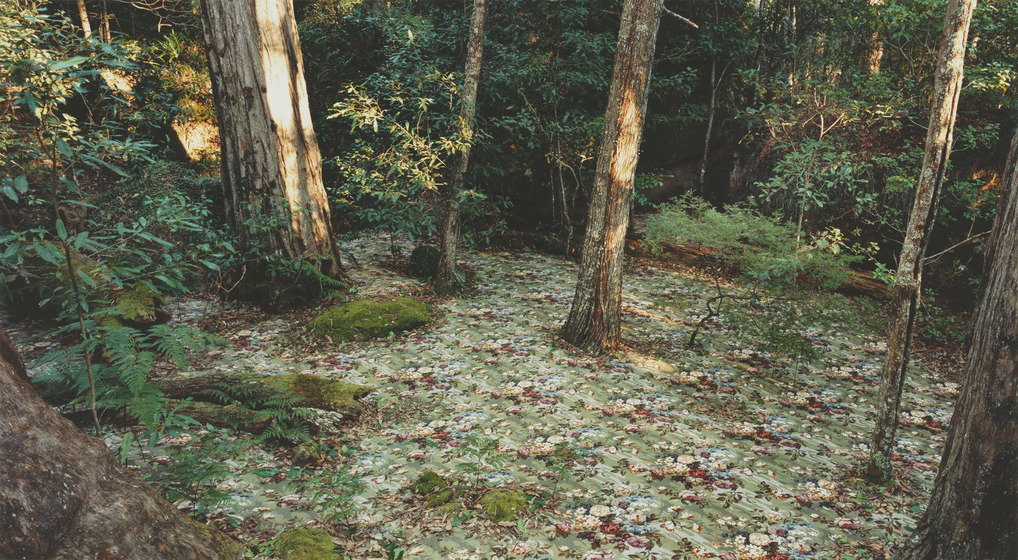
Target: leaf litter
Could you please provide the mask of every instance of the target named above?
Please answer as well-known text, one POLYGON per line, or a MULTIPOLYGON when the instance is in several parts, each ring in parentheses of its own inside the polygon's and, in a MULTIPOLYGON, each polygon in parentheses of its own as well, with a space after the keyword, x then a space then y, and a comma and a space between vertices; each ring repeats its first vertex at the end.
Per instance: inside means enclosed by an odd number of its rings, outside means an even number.
MULTIPOLYGON (((905 394, 894 461, 897 477, 894 488, 873 488, 862 480, 884 350, 883 333, 867 330, 865 313, 846 298, 834 300, 810 323, 796 326, 818 357, 806 362, 782 357, 741 329, 736 318, 722 314, 709 325, 710 347, 695 351, 684 346, 713 288, 705 278, 648 261, 631 262, 624 283, 624 336, 628 349, 614 356, 593 357, 577 351, 555 336, 568 312, 576 275, 575 263, 533 252, 467 252, 463 258, 478 280, 472 291, 458 298, 434 298, 420 282, 393 273, 388 238, 366 236, 343 245, 359 264, 348 271, 357 282, 355 297, 416 296, 428 300, 437 316, 431 325, 399 336, 370 342, 335 345, 313 340, 304 330, 310 311, 272 317, 248 306, 200 297, 179 298, 172 305, 174 323, 196 325, 227 338, 232 344, 195 357, 188 376, 237 371, 318 375, 373 387, 359 419, 345 423, 340 433, 315 439, 320 456, 296 466, 292 448, 263 445, 229 430, 200 429, 183 441, 166 438, 154 449, 131 453, 130 462, 151 477, 178 452, 209 448, 208 461, 227 467, 205 486, 219 492, 211 503, 179 498, 178 506, 252 544, 257 555, 286 526, 324 525, 347 556, 354 558, 392 557, 397 549, 414 558, 622 559, 631 558, 754 560, 883 558, 911 532, 932 485, 959 386, 920 362, 914 362, 905 394), (529 508, 512 521, 492 522, 477 503, 489 488, 515 489, 527 496, 529 508), (427 470, 451 481, 452 506, 431 507, 409 488, 427 470)), ((122 432, 105 438, 116 451, 122 432)))

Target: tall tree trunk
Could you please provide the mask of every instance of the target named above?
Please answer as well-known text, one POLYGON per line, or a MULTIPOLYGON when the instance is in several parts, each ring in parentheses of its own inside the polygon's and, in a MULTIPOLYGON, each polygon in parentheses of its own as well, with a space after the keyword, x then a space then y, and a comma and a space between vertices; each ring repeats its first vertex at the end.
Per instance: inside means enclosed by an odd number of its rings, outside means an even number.
POLYGON ((38 397, 30 383, 20 357, 11 344, 6 331, 0 328, 0 436, 0 544, 0 558, 39 558, 56 559, 104 558, 187 559, 192 558, 229 559, 242 557, 243 548, 213 529, 196 523, 178 510, 135 474, 118 463, 102 441, 81 431, 38 397))
POLYGON ((881 13, 885 4, 884 0, 868 0, 868 4, 872 12, 872 22, 874 27, 867 41, 866 60, 867 71, 872 75, 880 74, 884 52, 883 42, 880 31, 882 18, 881 13))
POLYGON ((77 0, 77 8, 80 20, 84 38, 87 39, 91 37, 92 32, 90 22, 88 16, 85 0, 77 0))
POLYGON ((900 256, 893 290, 888 335, 887 355, 878 398, 878 413, 867 471, 868 478, 874 483, 887 484, 893 476, 890 458, 893 448, 899 407, 920 297, 923 262, 934 224, 939 197, 953 140, 953 130, 963 78, 964 57, 969 27, 976 0, 950 0, 941 43, 923 165, 918 181, 916 194, 900 256))
POLYGON ((971 342, 964 371, 963 386, 957 402, 930 502, 907 549, 901 558, 905 560, 968 559, 979 560, 1018 559, 1018 344, 1018 225, 1018 137, 1016 133, 1011 145, 1004 186, 986 259, 987 271, 973 323, 971 342))
POLYGON ((321 158, 310 116, 301 52, 291 0, 201 0, 199 3, 220 130, 222 177, 228 223, 250 239, 252 223, 275 219, 282 222, 270 235, 271 251, 291 259, 307 258, 316 260, 322 271, 331 277, 344 278, 339 251, 333 236, 328 203, 322 180, 321 158))
POLYGON ((656 38, 663 7, 663 0, 626 0, 622 11, 621 24, 604 128, 589 208, 580 268, 573 302, 561 336, 568 341, 595 354, 617 349, 621 342, 622 280, 623 252, 649 89, 656 38))
POLYGON ((699 181, 700 195, 702 199, 708 200, 707 192, 706 177, 707 169, 716 110, 716 102, 717 92, 720 86, 720 79, 716 79, 717 63, 717 57, 713 56, 711 62, 711 73, 710 77, 711 93, 709 102, 707 126, 704 142, 704 148, 702 156, 699 177, 699 181))
POLYGON ((464 75, 464 95, 460 111, 460 124, 462 128, 462 135, 467 142, 462 151, 461 156, 453 175, 451 184, 446 193, 446 212, 442 222, 439 264, 434 284, 435 290, 441 293, 456 291, 460 286, 462 281, 457 278, 456 254, 459 237, 459 215, 460 211, 459 192, 463 186, 468 168, 475 123, 476 104, 483 54, 484 31, 487 6, 487 0, 474 0, 464 75))

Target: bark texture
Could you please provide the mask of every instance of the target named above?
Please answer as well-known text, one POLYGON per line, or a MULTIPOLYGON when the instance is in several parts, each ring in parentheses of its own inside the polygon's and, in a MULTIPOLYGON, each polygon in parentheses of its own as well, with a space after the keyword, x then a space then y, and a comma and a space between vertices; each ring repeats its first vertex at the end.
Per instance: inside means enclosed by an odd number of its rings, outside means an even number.
POLYGON ((343 277, 340 256, 332 232, 328 202, 322 181, 321 158, 310 116, 301 52, 291 0, 201 0, 199 4, 203 25, 214 96, 219 122, 223 184, 228 224, 249 236, 250 222, 274 218, 284 222, 271 233, 270 249, 286 257, 318 259, 323 273, 333 277, 343 277))
POLYGON ((622 282, 623 257, 635 176, 644 121, 656 38, 663 7, 662 0, 625 0, 605 122, 589 209, 576 290, 562 336, 571 343, 596 354, 617 349, 621 342, 622 282))
POLYGON ((87 39, 91 37, 92 33, 90 22, 88 16, 87 8, 84 0, 77 0, 76 4, 83 33, 83 37, 87 39))
POLYGON ((916 193, 899 258, 892 298, 888 330, 887 358, 883 369, 878 401, 878 411, 867 471, 868 478, 875 483, 886 484, 894 478, 890 459, 893 449, 901 395, 904 385, 920 295, 923 263, 930 238, 953 139, 953 131, 963 79, 964 58, 969 28, 976 0, 949 0, 944 31, 941 41, 923 164, 917 184, 916 193))
POLYGON ((0 328, 0 433, 0 540, 0 558, 78 559, 83 558, 125 559, 223 559, 240 557, 242 547, 219 534, 190 520, 132 472, 121 466, 99 439, 85 434, 39 398, 30 383, 21 360, 4 330, 0 328))
POLYGON ((880 13, 884 8, 884 0, 867 0, 867 3, 873 13, 872 17, 874 28, 867 40, 866 53, 866 68, 870 75, 877 75, 881 73, 884 50, 883 41, 880 30, 882 18, 880 13))
POLYGON ((963 559, 982 560, 1012 560, 1018 558, 1018 137, 1017 133, 1011 145, 1004 186, 986 259, 987 273, 974 319, 971 343, 964 371, 963 385, 951 423, 940 467, 930 502, 909 547, 901 557, 905 560, 963 559))
POLYGON ((436 291, 443 292, 455 291, 461 285, 457 275, 456 255, 459 238, 459 216, 460 208, 458 193, 462 188, 468 168, 475 123, 476 103, 483 57, 484 30, 488 0, 474 0, 464 76, 464 94, 460 115, 462 134, 467 141, 453 175, 450 189, 446 194, 447 206, 441 230, 440 254, 438 268, 434 283, 436 291))

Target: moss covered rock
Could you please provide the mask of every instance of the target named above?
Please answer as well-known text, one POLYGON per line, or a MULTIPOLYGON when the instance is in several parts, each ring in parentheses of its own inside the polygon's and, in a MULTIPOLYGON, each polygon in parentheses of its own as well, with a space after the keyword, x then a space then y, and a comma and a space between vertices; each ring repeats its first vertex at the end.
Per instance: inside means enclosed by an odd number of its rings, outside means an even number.
POLYGON ((332 541, 332 537, 322 528, 295 528, 284 531, 276 541, 273 557, 282 560, 339 560, 343 557, 332 541))
POLYGON ((312 444, 308 443, 305 443, 298 446, 294 449, 292 460, 293 464, 300 466, 307 466, 318 462, 324 458, 324 453, 312 444))
POLYGON ((450 503, 455 496, 455 492, 451 489, 446 489, 436 492, 427 498, 427 506, 432 508, 446 505, 450 503))
POLYGON ((323 313, 311 321, 308 329, 318 337, 327 337, 335 341, 363 341, 405 331, 428 323, 431 317, 426 304, 414 299, 403 297, 396 297, 385 300, 359 300, 335 307, 323 313))
POLYGON ((108 310, 102 321, 103 326, 128 326, 138 328, 144 328, 157 324, 165 323, 171 316, 163 310, 164 300, 162 295, 145 285, 140 283, 117 297, 115 302, 108 310))
POLYGON ((433 471, 428 470, 424 473, 411 485, 411 489, 416 493, 423 496, 430 494, 447 486, 449 482, 433 471))
POLYGON ((525 494, 518 490, 498 489, 494 489, 482 496, 479 502, 482 508, 494 522, 512 521, 517 518, 519 512, 526 511, 528 507, 528 503, 525 494))

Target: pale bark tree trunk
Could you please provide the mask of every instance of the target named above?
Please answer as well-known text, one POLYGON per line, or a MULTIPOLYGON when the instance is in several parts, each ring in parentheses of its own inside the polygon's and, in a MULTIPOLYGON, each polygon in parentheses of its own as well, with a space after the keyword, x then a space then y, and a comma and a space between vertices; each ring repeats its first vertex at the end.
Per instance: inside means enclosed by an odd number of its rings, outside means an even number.
POLYGON ((971 342, 964 371, 963 386, 957 402, 931 499, 902 560, 970 559, 977 560, 1018 559, 1018 347, 1015 343, 1018 338, 1018 137, 1016 133, 1011 145, 1004 186, 986 259, 987 271, 973 323, 971 342))
POLYGON ((88 16, 85 0, 77 0, 77 8, 80 20, 84 38, 87 39, 91 37, 92 32, 90 22, 88 16))
POLYGON ((271 233, 270 246, 273 251, 289 259, 306 258, 316 260, 322 272, 332 277, 344 278, 339 251, 333 236, 328 203, 322 180, 321 158, 310 116, 301 52, 291 0, 201 0, 199 4, 203 25, 220 131, 222 176, 228 223, 248 237, 251 222, 277 218, 283 223, 271 233))
POLYGON ((918 181, 915 199, 908 223, 895 277, 888 330, 887 354, 878 399, 878 410, 867 474, 872 482, 887 484, 893 477, 890 459, 893 448, 900 400, 905 380, 911 342, 919 305, 923 262, 935 219, 938 202, 952 144, 954 125, 963 78, 964 57, 969 27, 976 0, 951 0, 948 5, 944 32, 941 42, 923 165, 918 181))
POLYGON ((0 327, 0 431, 0 538, 0 558, 79 559, 84 558, 135 559, 240 558, 243 548, 239 543, 232 543, 212 528, 201 526, 184 515, 135 474, 119 464, 102 441, 81 431, 38 397, 30 383, 18 354, 11 345, 6 332, 0 327), (216 541, 213 533, 226 540, 216 541))
POLYGON ((434 287, 440 293, 456 291, 462 284, 461 279, 457 278, 458 273, 456 259, 457 247, 459 240, 459 215, 460 211, 459 192, 463 186, 468 168, 475 123, 476 104, 483 54, 484 29, 487 7, 487 0, 474 0, 464 75, 464 95, 460 111, 460 124, 462 128, 462 134, 467 143, 464 147, 452 177, 451 184, 446 193, 446 202, 447 206, 441 229, 440 256, 434 287))
POLYGON ((623 252, 649 89, 656 38, 663 7, 663 0, 626 0, 622 13, 618 44, 603 133, 589 208, 579 273, 574 298, 562 335, 565 340, 595 354, 617 349, 621 341, 622 283, 623 252))
POLYGON ((867 40, 866 63, 868 72, 872 75, 880 74, 884 52, 883 42, 880 31, 880 21, 883 19, 879 12, 884 9, 884 0, 868 0, 868 4, 873 12, 872 17, 874 28, 867 40))

